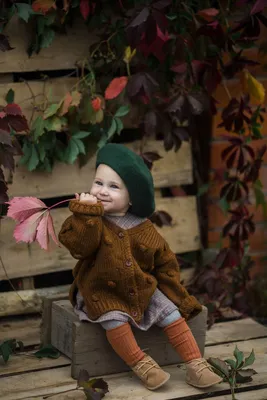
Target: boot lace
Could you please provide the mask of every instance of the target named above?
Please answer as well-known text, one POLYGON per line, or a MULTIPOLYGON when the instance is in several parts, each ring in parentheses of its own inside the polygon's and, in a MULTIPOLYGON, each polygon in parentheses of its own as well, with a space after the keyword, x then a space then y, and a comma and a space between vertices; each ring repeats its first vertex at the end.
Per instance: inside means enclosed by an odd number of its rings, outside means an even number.
POLYGON ((212 368, 211 367, 205 359, 201 360, 200 360, 194 363, 194 369, 197 369, 198 374, 199 373, 205 369, 210 369, 208 370, 212 371, 212 368), (202 365, 202 367, 198 368, 198 367, 202 365))
POLYGON ((157 368, 159 366, 153 360, 148 358, 149 359, 139 361, 138 365, 135 368, 136 371, 138 371, 144 367, 144 366, 148 365, 148 368, 143 371, 141 375, 142 377, 148 373, 149 371, 155 367, 157 368))

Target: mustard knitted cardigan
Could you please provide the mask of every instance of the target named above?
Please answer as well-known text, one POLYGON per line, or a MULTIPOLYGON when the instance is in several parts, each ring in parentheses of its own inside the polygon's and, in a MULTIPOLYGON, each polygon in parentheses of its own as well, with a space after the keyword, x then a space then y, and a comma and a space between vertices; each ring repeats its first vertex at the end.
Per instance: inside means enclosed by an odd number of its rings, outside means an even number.
POLYGON ((168 245, 149 220, 127 230, 122 229, 107 219, 102 218, 104 211, 101 203, 89 205, 72 199, 69 206, 73 214, 63 223, 59 236, 60 241, 78 261, 73 271, 74 281, 70 290, 70 301, 75 305, 76 292, 79 290, 84 300, 89 318, 94 320, 109 311, 118 310, 125 312, 133 317, 136 322, 140 321, 157 286, 178 307, 180 312, 186 320, 197 314, 203 309, 194 297, 189 295, 187 291, 180 283, 180 277, 179 266, 175 255, 170 249, 168 245))

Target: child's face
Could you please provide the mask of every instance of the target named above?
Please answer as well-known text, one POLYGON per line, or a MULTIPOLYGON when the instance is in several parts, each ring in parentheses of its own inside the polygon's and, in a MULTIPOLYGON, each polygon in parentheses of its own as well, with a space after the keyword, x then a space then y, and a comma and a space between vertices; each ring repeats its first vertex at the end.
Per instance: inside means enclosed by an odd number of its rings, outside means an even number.
POLYGON ((102 203, 106 214, 119 215, 123 215, 128 211, 129 205, 130 200, 128 191, 124 183, 120 177, 113 169, 108 166, 104 164, 100 164, 97 169, 95 177, 90 193, 98 198, 102 203))

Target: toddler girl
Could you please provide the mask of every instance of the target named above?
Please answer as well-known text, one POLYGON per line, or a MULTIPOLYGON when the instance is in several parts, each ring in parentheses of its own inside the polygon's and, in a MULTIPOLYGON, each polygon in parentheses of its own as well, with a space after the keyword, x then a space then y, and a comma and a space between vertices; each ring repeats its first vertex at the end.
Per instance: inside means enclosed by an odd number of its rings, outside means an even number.
POLYGON ((180 284, 179 266, 175 255, 148 218, 154 211, 154 191, 152 175, 140 156, 136 154, 123 145, 117 144, 107 144, 98 152, 96 164, 96 174, 89 194, 83 193, 70 202, 69 207, 73 214, 64 222, 59 235, 60 241, 78 261, 73 271, 74 280, 70 292, 70 299, 81 320, 85 320, 95 323, 100 323, 106 331, 107 339, 117 354, 127 363, 148 389, 155 390, 167 382, 170 377, 151 357, 143 352, 137 344, 130 325, 146 331, 154 324, 162 327, 170 342, 186 364, 186 382, 198 388, 205 388, 221 382, 221 378, 213 372, 206 360, 202 358, 196 342, 186 322, 190 318, 198 314, 202 308, 195 298, 189 295, 186 289, 180 284))

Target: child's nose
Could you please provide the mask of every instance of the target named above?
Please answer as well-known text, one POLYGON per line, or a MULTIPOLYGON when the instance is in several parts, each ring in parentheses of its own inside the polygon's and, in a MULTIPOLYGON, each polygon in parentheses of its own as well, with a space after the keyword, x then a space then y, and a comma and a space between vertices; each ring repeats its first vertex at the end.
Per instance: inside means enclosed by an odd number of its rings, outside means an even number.
POLYGON ((104 186, 102 186, 100 192, 101 194, 106 195, 108 194, 107 188, 104 186))

